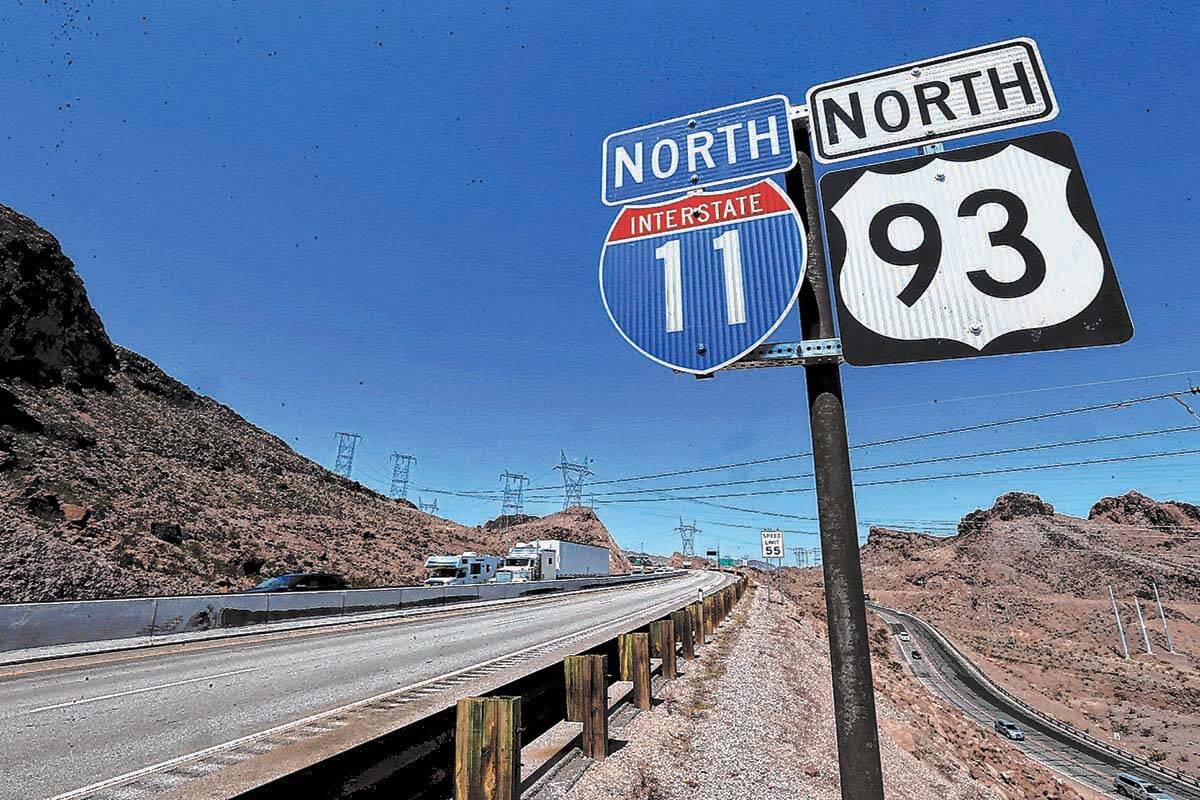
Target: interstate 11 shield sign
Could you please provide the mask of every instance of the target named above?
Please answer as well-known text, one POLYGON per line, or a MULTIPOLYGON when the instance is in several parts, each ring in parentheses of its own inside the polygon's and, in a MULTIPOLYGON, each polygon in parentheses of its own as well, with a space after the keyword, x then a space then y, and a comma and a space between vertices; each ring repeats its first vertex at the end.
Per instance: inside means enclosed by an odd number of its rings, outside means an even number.
POLYGON ((772 180, 721 192, 702 192, 659 204, 623 207, 607 235, 600 259, 600 291, 606 309, 617 330, 637 350, 655 362, 680 371, 705 375, 739 360, 764 341, 785 318, 801 286, 806 258, 806 239, 801 219, 787 195, 772 180))

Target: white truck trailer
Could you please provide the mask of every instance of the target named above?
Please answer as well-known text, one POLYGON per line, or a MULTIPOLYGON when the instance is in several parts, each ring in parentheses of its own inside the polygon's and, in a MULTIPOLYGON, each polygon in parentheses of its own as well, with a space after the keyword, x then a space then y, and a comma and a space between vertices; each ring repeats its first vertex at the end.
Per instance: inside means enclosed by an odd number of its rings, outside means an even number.
POLYGON ((608 548, 557 540, 536 540, 527 543, 517 542, 509 551, 496 574, 496 582, 524 582, 596 575, 607 575, 611 572, 608 548))
POLYGON ((429 586, 462 585, 486 583, 495 578, 501 559, 494 556, 484 556, 469 552, 456 556, 429 556, 425 563, 427 575, 424 585, 429 586))

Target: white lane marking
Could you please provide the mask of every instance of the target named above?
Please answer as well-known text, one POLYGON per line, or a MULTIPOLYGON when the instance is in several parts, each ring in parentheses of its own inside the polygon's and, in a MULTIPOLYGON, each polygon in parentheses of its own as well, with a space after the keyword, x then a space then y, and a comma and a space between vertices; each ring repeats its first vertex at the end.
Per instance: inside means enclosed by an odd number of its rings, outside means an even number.
POLYGON ((85 698, 34 708, 22 713, 30 714, 102 701, 127 696, 155 691, 182 685, 216 679, 258 670, 255 666, 236 670, 188 679, 176 681, 158 685, 102 695, 90 698, 85 698))
MULTIPOLYGON (((226 751, 248 742, 300 727, 318 720, 344 713, 395 695, 402 694, 444 679, 570 639, 584 636, 674 604, 690 598, 693 588, 682 593, 639 610, 588 628, 515 651, 506 655, 490 659, 374 696, 238 738, 191 753, 180 756, 54 796, 49 800, 75 800, 134 779, 190 761, 226 751)), ((699 588, 710 586, 713 581, 706 579, 697 583, 699 588)), ((717 581, 718 587, 725 584, 723 577, 717 581)))

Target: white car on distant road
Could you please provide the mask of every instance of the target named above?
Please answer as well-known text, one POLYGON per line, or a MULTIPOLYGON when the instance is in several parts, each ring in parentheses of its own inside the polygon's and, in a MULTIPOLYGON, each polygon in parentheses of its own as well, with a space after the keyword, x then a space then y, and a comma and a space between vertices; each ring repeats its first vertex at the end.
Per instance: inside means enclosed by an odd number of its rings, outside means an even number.
POLYGON ((1123 772, 1115 776, 1113 781, 1114 787, 1118 793, 1136 800, 1173 800, 1170 796, 1160 790, 1154 783, 1132 774, 1123 772))
POLYGON ((1001 735, 1011 740, 1022 741, 1026 738, 1021 729, 1011 721, 1003 719, 997 719, 994 724, 994 729, 1001 735))

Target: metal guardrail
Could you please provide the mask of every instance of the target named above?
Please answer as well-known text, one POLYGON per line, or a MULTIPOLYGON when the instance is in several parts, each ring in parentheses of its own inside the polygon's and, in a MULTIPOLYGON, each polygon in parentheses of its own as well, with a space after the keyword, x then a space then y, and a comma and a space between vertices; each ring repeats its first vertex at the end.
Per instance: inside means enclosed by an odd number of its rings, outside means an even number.
POLYGON ((1069 736, 1130 762, 1138 765, 1165 778, 1200 789, 1200 779, 1161 765, 1123 749, 1115 747, 1080 730, 1074 726, 1042 712, 992 680, 954 643, 933 625, 911 613, 872 602, 867 607, 876 608, 911 620, 927 630, 932 635, 959 661, 960 666, 969 671, 980 682, 1026 713, 1069 736))

